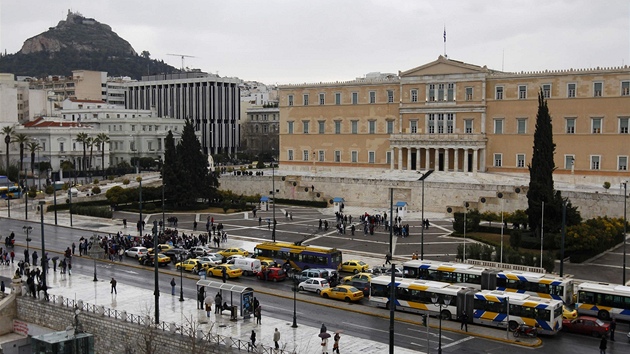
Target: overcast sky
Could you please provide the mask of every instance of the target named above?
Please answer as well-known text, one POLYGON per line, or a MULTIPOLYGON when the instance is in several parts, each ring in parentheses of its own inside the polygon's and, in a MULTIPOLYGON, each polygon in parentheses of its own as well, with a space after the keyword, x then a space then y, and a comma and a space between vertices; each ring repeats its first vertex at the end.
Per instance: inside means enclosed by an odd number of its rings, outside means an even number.
POLYGON ((445 26, 447 34, 446 51, 449 58, 498 70, 513 71, 602 67, 630 65, 630 0, 504 0, 445 0, 435 1, 413 0, 184 0, 0 0, 0 49, 9 53, 18 52, 25 40, 47 30, 66 18, 68 9, 111 26, 114 32, 129 42, 138 53, 147 50, 154 59, 161 59, 177 68, 181 67, 181 58, 166 53, 191 55, 185 61, 186 66, 221 75, 273 84, 350 80, 370 72, 395 73, 413 68, 434 60, 444 52, 443 30, 445 26))

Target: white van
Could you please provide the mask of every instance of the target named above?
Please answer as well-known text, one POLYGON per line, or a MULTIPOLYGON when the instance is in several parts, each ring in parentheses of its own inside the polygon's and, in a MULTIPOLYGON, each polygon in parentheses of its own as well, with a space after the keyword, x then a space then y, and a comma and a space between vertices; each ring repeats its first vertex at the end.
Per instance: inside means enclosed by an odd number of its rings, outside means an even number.
POLYGON ((259 259, 249 258, 244 257, 242 258, 238 258, 234 259, 233 265, 238 268, 242 270, 245 275, 253 275, 261 271, 261 263, 259 259))

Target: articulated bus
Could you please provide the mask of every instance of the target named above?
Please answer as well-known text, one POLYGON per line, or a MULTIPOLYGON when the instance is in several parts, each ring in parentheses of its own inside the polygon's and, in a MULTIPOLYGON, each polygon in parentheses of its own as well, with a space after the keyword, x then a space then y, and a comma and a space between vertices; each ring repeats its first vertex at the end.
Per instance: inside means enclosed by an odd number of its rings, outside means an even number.
POLYGON ((422 260, 414 260, 403 263, 404 277, 415 278, 446 282, 457 285, 473 287, 478 290, 497 290, 528 294, 543 298, 550 298, 563 301, 567 304, 573 304, 573 279, 557 277, 552 275, 482 267, 463 263, 445 262, 422 260))
POLYGON ((22 196, 22 189, 18 186, 10 186, 6 187, 0 187, 0 198, 5 199, 20 199, 22 196))
MULTIPOLYGON (((546 298, 541 298, 526 294, 520 294, 511 292, 482 290, 478 291, 474 289, 440 282, 396 278, 395 282, 396 290, 396 308, 405 311, 439 316, 443 319, 457 319, 462 313, 466 313, 473 323, 502 328, 509 327, 512 331, 520 324, 539 327, 539 333, 553 335, 557 334, 562 328, 562 301, 546 298), (432 303, 431 298, 437 296, 442 301, 449 299, 450 303, 441 309, 432 303)), ((389 295, 391 280, 390 276, 380 276, 372 279, 370 301, 378 306, 389 308, 389 295)))
POLYGON ((323 247, 319 246, 313 246, 297 245, 292 243, 272 242, 264 242, 255 246, 254 253, 257 258, 274 260, 277 264, 284 264, 287 260, 295 270, 300 270, 314 268, 324 268, 339 269, 342 262, 342 252, 334 248, 323 247))
POLYGON ((630 287, 618 284, 600 283, 590 283, 587 282, 577 285, 577 297, 576 308, 579 314, 596 316, 602 320, 609 320, 613 317, 617 319, 630 320, 630 287))

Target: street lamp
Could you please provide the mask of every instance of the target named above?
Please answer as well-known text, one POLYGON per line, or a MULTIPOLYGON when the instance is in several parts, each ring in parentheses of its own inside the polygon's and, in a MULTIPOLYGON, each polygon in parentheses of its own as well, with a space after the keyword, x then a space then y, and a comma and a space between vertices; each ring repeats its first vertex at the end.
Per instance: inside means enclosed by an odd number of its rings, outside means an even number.
POLYGON ((439 321, 439 333, 438 350, 438 354, 442 354, 441 342, 442 334, 442 325, 441 327, 442 319, 442 310, 443 308, 447 308, 450 304, 451 300, 451 297, 447 295, 443 296, 441 299, 438 295, 434 293, 431 298, 432 303, 436 306, 439 307, 439 315, 438 313, 439 321))
POLYGON ((501 199, 501 241, 500 258, 500 262, 502 265, 503 261, 503 252, 504 226, 503 203, 503 194, 501 192, 497 193, 497 198, 501 199))
POLYGON ((42 272, 43 274, 42 279, 43 289, 46 289, 46 275, 47 271, 48 261, 47 255, 45 249, 44 221, 44 207, 46 202, 40 199, 39 204, 40 211, 41 237, 42 248, 41 252, 42 272))
POLYGON ((57 209, 56 192, 57 192, 56 188, 56 184, 54 180, 54 178, 52 178, 52 169, 49 168, 48 171, 52 184, 53 188, 53 192, 54 208, 55 225, 57 226, 57 209))
POLYGON ((96 260, 99 254, 100 254, 99 250, 94 246, 96 246, 98 241, 96 237, 94 235, 90 237, 91 246, 89 250, 89 254, 93 259, 94 272, 94 276, 93 281, 96 282, 98 281, 97 277, 96 260))
POLYGON ((464 202, 464 206, 465 210, 464 215, 464 221, 463 240, 463 262, 467 261, 466 260, 466 237, 467 217, 467 210, 469 206, 469 204, 468 202, 464 202))
POLYGON ((298 280, 296 275, 294 274, 292 278, 293 280, 293 289, 292 289, 294 294, 293 309, 293 323, 291 327, 293 328, 297 328, 298 327, 297 322, 296 300, 296 296, 298 289, 298 280))
POLYGON ((28 251, 30 255, 29 243, 32 239, 29 237, 29 233, 32 231, 32 227, 30 226, 23 226, 23 230, 26 234, 27 250, 28 251))
MULTIPOLYGON (((434 170, 429 170, 424 173, 421 173, 421 178, 418 180, 422 182, 422 208, 421 217, 422 221, 421 236, 421 252, 420 259, 423 260, 424 248, 424 231, 425 227, 424 222, 424 182, 426 178, 434 172, 434 170)), ((420 173, 419 170, 418 173, 420 173)))
POLYGON ((25 219, 28 219, 28 184, 27 171, 25 168, 24 172, 25 190, 25 194, 24 192, 25 198, 25 219))
POLYGON ((181 264, 180 265, 180 296, 179 301, 182 302, 184 301, 183 290, 183 264, 184 258, 183 254, 180 253, 178 257, 181 264))
POLYGON ((623 285, 626 285, 626 243, 627 223, 626 214, 627 208, 627 197, 628 199, 627 190, 627 185, 628 181, 624 181, 626 182, 622 182, 624 189, 624 223, 623 244, 623 285))
POLYGON ((276 224, 275 203, 275 159, 273 155, 274 148, 272 148, 272 160, 271 164, 272 168, 272 197, 273 201, 272 208, 273 223, 272 236, 272 241, 275 242, 276 240, 276 224))

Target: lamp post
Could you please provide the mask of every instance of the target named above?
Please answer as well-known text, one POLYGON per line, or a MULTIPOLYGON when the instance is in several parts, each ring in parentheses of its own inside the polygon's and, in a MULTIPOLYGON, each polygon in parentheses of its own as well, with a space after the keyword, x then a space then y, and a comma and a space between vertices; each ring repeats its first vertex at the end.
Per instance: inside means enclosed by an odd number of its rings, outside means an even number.
MULTIPOLYGON (((424 182, 427 177, 435 171, 433 170, 428 170, 428 171, 422 174, 419 180, 422 182, 422 189, 421 216, 422 222, 423 222, 421 230, 421 252, 420 259, 423 260, 424 250, 424 228, 425 230, 424 221, 424 182)), ((418 173, 420 173, 419 170, 418 173)))
POLYGON ((544 237, 544 205, 545 205, 544 201, 542 201, 541 220, 541 230, 540 228, 541 234, 541 241, 540 260, 540 267, 543 268, 543 257, 544 237))
POLYGON ((292 280, 293 278, 293 291, 294 295, 293 304, 293 322, 291 327, 293 328, 297 328, 298 327, 297 322, 296 299, 296 295, 298 290, 298 280, 296 275, 294 274, 292 280))
POLYGON ((503 249, 504 229, 504 224, 503 205, 503 194, 500 192, 496 194, 498 198, 501 199, 501 239, 500 258, 500 262, 502 265, 503 261, 503 249))
POLYGON ((26 170, 27 172, 26 168, 24 171, 25 189, 24 195, 25 197, 25 219, 29 220, 28 219, 28 182, 26 170))
POLYGON ((52 184, 53 188, 53 192, 54 210, 54 217, 56 227, 57 225, 57 209, 56 192, 57 192, 56 188, 56 184, 54 180, 54 178, 52 178, 52 169, 49 168, 48 171, 52 184))
POLYGON ((272 169, 272 197, 273 201, 272 208, 273 223, 272 236, 272 241, 275 242, 276 240, 276 224, 275 203, 275 159, 273 155, 274 148, 272 148, 272 163, 271 161, 272 169))
POLYGON ((91 245, 89 252, 90 250, 90 255, 93 259, 93 263, 94 269, 93 268, 94 274, 93 273, 94 276, 93 281, 96 282, 98 281, 97 277, 96 260, 96 259, 100 253, 98 249, 94 247, 97 245, 97 239, 94 235, 90 237, 91 245))
POLYGON ((41 248, 42 278, 43 289, 46 289, 46 282, 47 272, 48 260, 45 248, 44 222, 44 207, 46 203, 44 200, 39 201, 40 212, 41 218, 40 216, 41 232, 41 244, 42 242, 41 248))
POLYGON ((7 202, 8 214, 8 218, 11 218, 10 209, 10 198, 7 198, 7 202))
POLYGON ((464 206, 465 210, 464 215, 464 221, 463 240, 463 262, 467 261, 466 260, 466 238, 467 218, 467 208, 469 207, 469 203, 468 202, 464 202, 464 206))
POLYGON ((71 228, 73 226, 72 209, 72 197, 73 191, 72 183, 69 189, 69 208, 70 220, 70 224, 71 228))
MULTIPOLYGON (((181 265, 180 268, 180 296, 179 301, 182 302, 184 301, 183 290, 183 265, 181 265)), ((183 254, 180 253, 178 257, 181 264, 182 262, 183 264, 184 258, 183 254)))
POLYGON ((623 220, 624 220, 623 243, 623 284, 625 287, 626 283, 626 243, 627 225, 627 221, 626 217, 627 213, 626 214, 627 208, 627 197, 628 199, 627 190, 627 185, 628 181, 626 181, 622 183, 624 188, 624 215, 623 220))
POLYGON ((29 233, 32 231, 32 227, 30 226, 25 226, 27 225, 23 226, 23 230, 26 234, 27 250, 28 251, 30 255, 29 243, 32 239, 29 237, 29 233))
POLYGON ((438 316, 439 320, 439 333, 438 350, 438 354, 442 353, 441 343, 442 331, 441 322, 442 324, 442 310, 443 308, 447 308, 450 304, 451 300, 450 296, 446 295, 441 298, 436 294, 434 293, 431 298, 432 303, 439 308, 439 312, 438 316))

